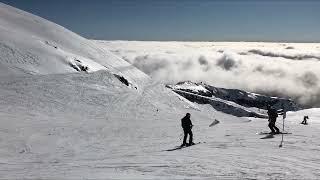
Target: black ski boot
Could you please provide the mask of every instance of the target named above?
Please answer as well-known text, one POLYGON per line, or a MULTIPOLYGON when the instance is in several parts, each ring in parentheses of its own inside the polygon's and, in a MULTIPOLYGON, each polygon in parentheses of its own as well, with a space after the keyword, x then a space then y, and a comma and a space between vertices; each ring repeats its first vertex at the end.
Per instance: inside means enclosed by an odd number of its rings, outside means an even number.
POLYGON ((191 146, 196 144, 193 142, 189 143, 188 142, 187 146, 191 146))
POLYGON ((187 146, 189 145, 184 143, 179 146, 181 147, 187 146))

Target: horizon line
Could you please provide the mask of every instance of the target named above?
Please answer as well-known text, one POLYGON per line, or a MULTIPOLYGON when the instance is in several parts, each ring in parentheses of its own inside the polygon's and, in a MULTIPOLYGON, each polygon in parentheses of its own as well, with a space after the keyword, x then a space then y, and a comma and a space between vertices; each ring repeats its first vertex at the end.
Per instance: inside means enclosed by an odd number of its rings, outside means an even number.
POLYGON ((258 41, 253 41, 247 40, 249 41, 242 40, 236 41, 238 40, 137 40, 119 39, 104 39, 86 38, 90 40, 101 41, 135 41, 152 42, 239 42, 256 43, 309 43, 320 44, 320 41, 275 41, 271 40, 263 41, 256 40, 258 41))

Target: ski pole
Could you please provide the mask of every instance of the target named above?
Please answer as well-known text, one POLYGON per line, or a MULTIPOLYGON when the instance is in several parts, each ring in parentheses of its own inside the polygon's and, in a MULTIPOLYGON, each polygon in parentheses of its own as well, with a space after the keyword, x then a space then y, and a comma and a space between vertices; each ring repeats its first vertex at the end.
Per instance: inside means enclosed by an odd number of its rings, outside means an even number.
MULTIPOLYGON (((283 127, 283 133, 284 131, 284 127, 285 127, 284 123, 286 123, 284 121, 286 117, 286 112, 283 104, 283 125, 282 123, 283 127)), ((282 132, 282 138, 281 142, 279 146, 280 149, 283 145, 282 146, 283 142, 284 135, 282 132)))
POLYGON ((280 128, 282 126, 284 126, 287 130, 284 130, 284 128, 283 128, 283 132, 288 133, 288 131, 289 129, 290 131, 290 127, 285 125, 284 123, 280 123, 276 122, 278 126, 279 124, 280 128))
MULTIPOLYGON (((279 146, 280 149, 282 147, 284 134, 282 133, 282 137, 281 142, 279 146)), ((284 133, 284 117, 283 119, 283 131, 284 133)))
POLYGON ((286 129, 287 127, 289 130, 290 127, 286 125, 283 124, 283 123, 276 122, 277 125, 283 126, 284 125, 286 129))

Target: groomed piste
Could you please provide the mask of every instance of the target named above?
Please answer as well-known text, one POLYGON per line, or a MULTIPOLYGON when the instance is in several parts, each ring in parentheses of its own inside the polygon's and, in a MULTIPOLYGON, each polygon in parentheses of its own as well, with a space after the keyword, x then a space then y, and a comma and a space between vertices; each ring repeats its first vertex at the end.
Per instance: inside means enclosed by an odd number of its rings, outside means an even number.
MULTIPOLYGON (((238 117, 217 111, 209 105, 203 105, 191 102, 169 89, 158 79, 154 79, 128 62, 119 54, 112 54, 112 44, 107 46, 103 43, 86 39, 58 25, 31 14, 0 3, 0 179, 187 179, 317 179, 320 175, 319 143, 320 131, 320 110, 316 108, 293 112, 288 112, 285 122, 285 131, 293 133, 284 136, 283 146, 279 148, 281 137, 277 135, 273 138, 263 139, 256 133, 267 130, 267 119, 238 117), (194 142, 206 142, 175 151, 164 151, 181 145, 182 132, 179 120, 188 112, 192 115, 194 142), (303 115, 309 115, 308 125, 300 125, 303 115), (216 125, 209 126, 216 119, 220 122, 216 125)), ((278 122, 282 122, 280 116, 278 122)))

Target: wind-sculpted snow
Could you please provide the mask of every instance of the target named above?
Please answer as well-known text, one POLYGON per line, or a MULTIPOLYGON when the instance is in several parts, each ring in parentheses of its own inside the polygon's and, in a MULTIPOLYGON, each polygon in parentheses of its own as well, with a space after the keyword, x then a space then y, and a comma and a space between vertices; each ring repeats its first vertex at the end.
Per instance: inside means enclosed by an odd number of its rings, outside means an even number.
MULTIPOLYGON (((147 162, 142 162, 144 157, 151 159, 155 152, 159 153, 168 142, 175 146, 178 142, 180 118, 187 112, 192 113, 194 119, 199 118, 194 123, 198 125, 209 122, 211 112, 199 111, 200 107, 195 110, 184 100, 165 88, 161 84, 150 82, 142 87, 140 92, 128 87, 112 74, 105 71, 101 71, 93 73, 78 73, 70 74, 15 77, 1 77, 0 82, 0 133, 1 137, 0 146, 0 179, 22 178, 33 179, 38 178, 43 179, 108 178, 113 175, 117 177, 130 174, 125 167, 138 162, 141 157, 141 163, 149 166, 147 162), (165 141, 158 141, 159 136, 165 141), (90 167, 92 162, 95 162, 93 167, 90 167), (120 172, 115 172, 118 168, 120 168, 120 172)), ((155 168, 165 163, 153 158, 155 168)))
POLYGON ((118 57, 100 45, 92 41, 86 39, 70 31, 63 27, 39 17, 1 3, 0 4, 0 77, 11 75, 24 75, 55 74, 79 72, 79 71, 92 72, 100 70, 106 70, 110 72, 124 76, 135 84, 146 81, 149 77, 129 63, 118 57))
MULTIPOLYGON (((282 150, 278 149, 279 137, 262 141, 256 133, 267 129, 267 120, 240 118, 216 111, 209 106, 193 103, 165 88, 163 84, 153 81, 146 75, 132 65, 112 53, 108 49, 118 53, 122 52, 83 38, 62 27, 35 16, 0 3, 0 44, 1 55, 0 68, 0 179, 218 179, 317 179, 320 175, 318 154, 320 145, 318 141, 320 125, 316 123, 319 116, 319 109, 294 113, 288 113, 285 131, 290 131, 294 134, 286 136, 282 150), (187 112, 191 113, 195 141, 204 143, 178 151, 168 153, 166 150, 181 144, 181 119, 187 112), (302 126, 297 123, 306 112, 310 119, 310 126, 302 126), (209 127, 216 118, 220 123, 214 126, 209 127)), ((183 48, 189 48, 183 57, 174 48, 177 44, 169 45, 165 43, 166 50, 163 55, 154 55, 152 50, 159 51, 157 47, 140 54, 127 48, 125 57, 130 63, 138 56, 147 56, 139 60, 141 68, 147 62, 151 69, 150 74, 169 78, 168 73, 172 73, 173 77, 183 79, 202 78, 209 74, 211 79, 218 79, 219 72, 231 73, 241 76, 241 70, 249 64, 236 51, 225 51, 222 46, 212 49, 212 44, 208 43, 213 56, 200 52, 192 55, 193 50, 203 48, 202 44, 183 44, 183 48), (158 68, 151 59, 157 57, 167 61, 158 68), (187 73, 196 73, 200 70, 203 74, 197 75, 187 73), (167 71, 168 66, 173 70, 167 71)), ((308 73, 298 78, 306 85, 313 88, 317 87, 317 73, 310 67, 308 73)), ((265 72, 278 70, 264 66, 259 68, 265 72)), ((286 77, 288 72, 280 68, 280 75, 286 77)), ((138 44, 134 47, 146 49, 138 44)))
POLYGON ((318 142, 320 124, 318 119, 319 115, 319 109, 288 113, 285 130, 294 133, 284 137, 283 149, 279 149, 280 135, 268 140, 260 140, 261 136, 255 133, 267 130, 267 120, 239 118, 215 111, 210 107, 190 102, 167 89, 163 85, 151 81, 143 86, 140 91, 130 88, 121 82, 112 74, 105 71, 86 73, 37 75, 20 77, 1 77, 0 82, 0 179, 140 179, 203 179, 207 178, 212 179, 316 179, 320 174, 320 165, 317 157, 320 146, 318 142), (180 120, 186 112, 190 112, 193 125, 193 133, 196 142, 206 142, 196 146, 170 152, 165 151, 181 144, 182 130, 180 126, 180 120), (303 115, 308 115, 310 119, 308 126, 299 125, 303 115), (216 118, 220 123, 214 126, 208 127, 216 118))
POLYGON ((320 77, 319 44, 305 43, 273 43, 227 42, 149 42, 127 41, 98 41, 112 51, 154 78, 163 82, 173 84, 183 81, 204 82, 213 86, 237 89, 273 96, 291 98, 306 107, 320 107, 320 77))
POLYGON ((288 113, 285 130, 294 133, 284 137, 283 149, 279 149, 280 135, 268 140, 260 140, 261 136, 255 133, 267 130, 267 120, 239 118, 215 111, 210 107, 190 102, 160 84, 151 81, 143 86, 140 91, 130 88, 121 82, 113 74, 103 71, 90 73, 58 74, 23 76, 1 77, 0 85, 0 179, 160 179, 207 179, 263 179, 267 178, 276 179, 316 179, 320 174, 320 165, 317 157, 320 146, 318 142, 319 132, 319 109, 288 113), (193 133, 196 142, 206 142, 196 146, 170 152, 165 151, 181 144, 182 130, 180 126, 180 120, 186 112, 190 112, 193 125, 193 133), (299 125, 303 115, 308 115, 310 119, 308 126, 299 125), (214 126, 208 127, 216 118, 220 123, 214 126))

